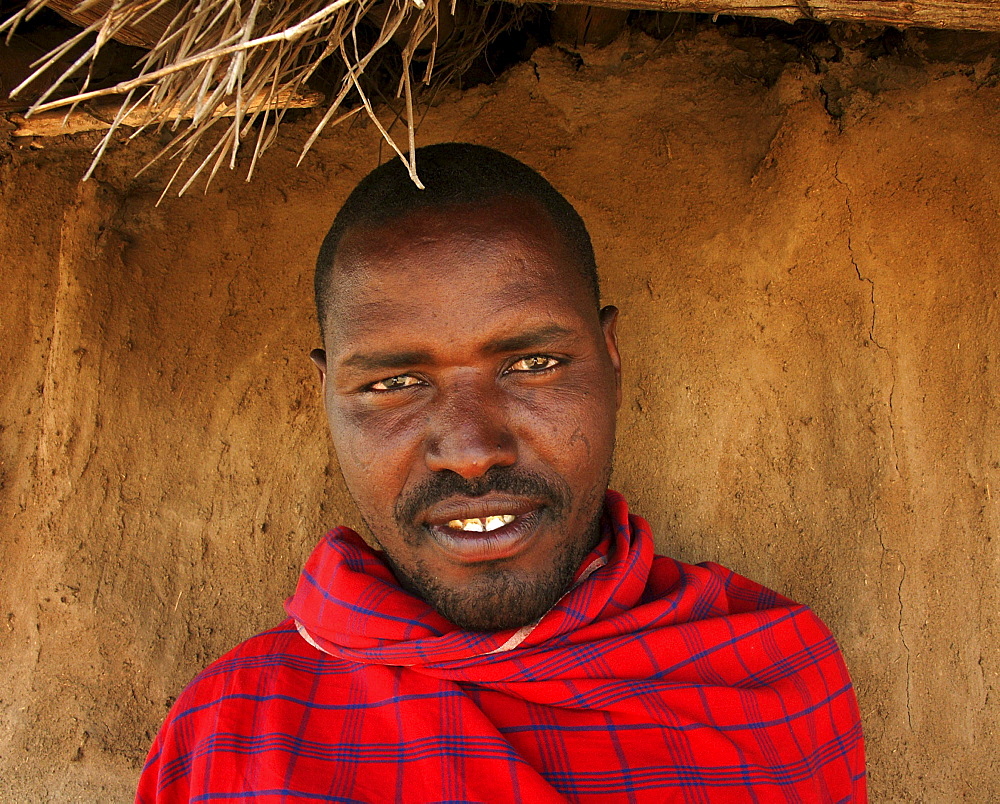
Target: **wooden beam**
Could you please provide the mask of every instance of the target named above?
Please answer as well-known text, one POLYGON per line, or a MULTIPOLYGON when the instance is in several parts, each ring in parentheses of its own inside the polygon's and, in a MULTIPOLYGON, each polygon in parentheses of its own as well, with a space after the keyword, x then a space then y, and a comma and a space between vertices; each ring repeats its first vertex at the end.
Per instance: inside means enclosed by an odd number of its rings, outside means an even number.
MULTIPOLYGON (((558 0, 557 4, 584 5, 643 10, 735 15, 774 18, 791 23, 801 19, 812 19, 825 22, 838 21, 885 25, 901 28, 920 27, 1000 32, 1000 0, 558 0)), ((506 0, 522 6, 524 0, 506 0)))
MULTIPOLYGON (((172 0, 152 11, 138 23, 124 26, 113 38, 125 44, 151 50, 158 41, 181 7, 179 0, 172 0)), ((88 4, 80 11, 81 0, 48 0, 47 6, 69 21, 85 28, 103 18, 112 5, 112 0, 99 0, 88 4)), ((149 0, 135 0, 134 5, 151 6, 155 4, 149 0)))
MULTIPOLYGON (((27 118, 20 114, 11 114, 10 119, 17 127, 13 133, 15 137, 56 136, 110 128, 120 108, 120 100, 112 98, 99 100, 79 106, 68 114, 58 110, 42 112, 27 118)), ((321 104, 325 98, 321 93, 313 92, 297 94, 279 91, 271 103, 265 104, 264 99, 255 99, 246 106, 245 114, 251 114, 261 110, 266 106, 271 109, 292 108, 312 108, 321 104)), ((126 126, 132 127, 172 120, 176 117, 176 111, 169 109, 154 109, 145 104, 126 115, 122 122, 126 126)), ((228 109, 218 113, 218 117, 234 117, 234 110, 228 109)))

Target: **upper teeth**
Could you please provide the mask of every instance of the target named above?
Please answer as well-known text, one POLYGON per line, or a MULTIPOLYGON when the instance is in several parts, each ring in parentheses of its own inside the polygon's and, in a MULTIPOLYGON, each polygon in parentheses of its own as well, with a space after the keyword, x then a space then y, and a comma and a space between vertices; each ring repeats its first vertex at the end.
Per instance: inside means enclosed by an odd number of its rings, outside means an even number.
POLYGON ((495 515, 481 518, 461 519, 455 519, 448 522, 447 526, 453 529, 457 529, 469 532, 490 532, 513 522, 517 518, 513 515, 495 515))

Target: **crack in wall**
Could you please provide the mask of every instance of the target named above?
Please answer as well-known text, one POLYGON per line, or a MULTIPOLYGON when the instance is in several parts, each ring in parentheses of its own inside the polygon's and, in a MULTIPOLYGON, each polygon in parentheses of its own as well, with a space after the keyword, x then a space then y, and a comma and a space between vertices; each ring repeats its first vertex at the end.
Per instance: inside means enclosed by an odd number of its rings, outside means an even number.
MULTIPOLYGON (((899 457, 896 440, 894 398, 896 383, 895 366, 889 354, 889 349, 876 338, 877 304, 874 279, 863 274, 855 254, 853 235, 854 214, 851 202, 851 188, 840 176, 839 160, 834 163, 834 180, 844 189, 847 214, 847 243, 848 255, 858 280, 868 285, 871 311, 868 333, 868 339, 888 360, 890 383, 889 387, 887 420, 890 434, 890 447, 896 476, 900 476, 899 457)), ((904 654, 906 685, 906 707, 908 727, 913 730, 911 704, 912 678, 911 673, 911 651, 907 642, 904 629, 904 609, 903 586, 908 572, 901 552, 887 546, 872 494, 872 520, 884 558, 894 556, 900 568, 900 578, 896 590, 898 609, 897 629, 904 654)))

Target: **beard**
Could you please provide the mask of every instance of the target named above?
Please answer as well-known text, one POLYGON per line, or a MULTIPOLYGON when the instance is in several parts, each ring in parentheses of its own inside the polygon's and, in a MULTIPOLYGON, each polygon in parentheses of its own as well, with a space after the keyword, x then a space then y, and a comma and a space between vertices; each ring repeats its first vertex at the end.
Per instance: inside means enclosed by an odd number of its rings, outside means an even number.
MULTIPOLYGON (((469 631, 495 631, 523 627, 539 620, 568 589, 582 561, 598 542, 604 492, 610 472, 609 465, 599 485, 588 492, 583 503, 586 526, 574 537, 563 539, 558 548, 541 569, 531 572, 507 567, 503 560, 484 563, 474 579, 460 587, 446 585, 420 561, 403 566, 383 547, 387 562, 403 588, 423 599, 456 626, 469 631)), ((495 467, 480 478, 469 481, 454 473, 443 473, 433 476, 398 501, 393 517, 408 546, 417 546, 428 537, 423 528, 413 525, 420 513, 436 503, 453 496, 479 497, 493 491, 545 501, 545 510, 539 527, 561 529, 570 527, 566 517, 573 508, 572 494, 567 484, 511 467, 495 467)), ((378 542, 377 532, 369 526, 369 530, 378 542)))
POLYGON ((581 538, 563 544, 544 571, 532 575, 500 566, 502 562, 482 570, 473 581, 460 588, 444 586, 421 562, 408 569, 401 568, 387 556, 388 562, 403 588, 423 599, 448 620, 466 631, 494 631, 517 628, 536 622, 552 607, 567 590, 584 557, 594 548, 599 536, 599 513, 598 519, 581 538))

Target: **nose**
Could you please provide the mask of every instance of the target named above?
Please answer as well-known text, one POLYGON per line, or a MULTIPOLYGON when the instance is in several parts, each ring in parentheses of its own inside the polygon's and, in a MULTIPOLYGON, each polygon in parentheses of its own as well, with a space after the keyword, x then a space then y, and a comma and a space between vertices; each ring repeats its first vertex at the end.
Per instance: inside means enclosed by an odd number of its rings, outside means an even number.
POLYGON ((471 382, 462 382, 449 387, 439 387, 432 414, 429 418, 425 445, 425 463, 431 471, 451 470, 467 480, 482 476, 494 466, 512 466, 517 460, 516 441, 509 426, 508 417, 503 405, 500 391, 492 383, 480 388, 471 382))

